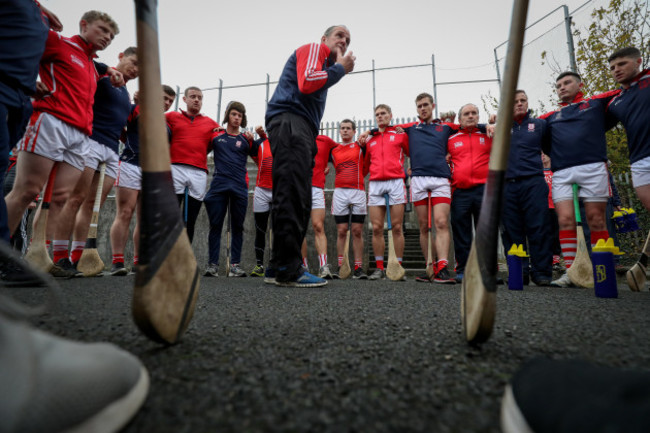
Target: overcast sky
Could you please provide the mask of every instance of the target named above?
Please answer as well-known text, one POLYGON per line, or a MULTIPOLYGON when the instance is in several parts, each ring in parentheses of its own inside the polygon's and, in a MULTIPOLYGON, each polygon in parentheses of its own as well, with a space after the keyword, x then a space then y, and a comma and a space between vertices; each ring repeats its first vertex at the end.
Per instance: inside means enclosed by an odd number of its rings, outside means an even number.
MULTIPOLYGON (((352 33, 350 49, 358 59, 354 71, 370 71, 374 59, 376 68, 430 64, 435 53, 437 82, 496 79, 493 49, 507 39, 512 6, 512 0, 449 2, 413 0, 405 3, 385 0, 365 1, 336 0, 317 2, 288 0, 225 2, 202 0, 158 0, 162 82, 183 89, 191 84, 204 89, 218 86, 220 78, 226 86, 266 82, 268 73, 271 81, 277 80, 288 57, 298 46, 319 40, 324 30, 331 24, 346 24, 352 33)), ((107 12, 118 22, 121 30, 109 48, 99 53, 100 60, 110 65, 116 65, 118 53, 128 46, 136 44, 133 0, 40 0, 44 5, 54 11, 64 24, 63 35, 77 34, 79 19, 85 10, 95 9, 107 12)), ((433 92, 432 68, 427 66, 399 70, 377 71, 375 80, 376 102, 391 105, 395 116, 415 116, 414 96, 423 91, 433 92)), ((331 89, 323 121, 337 121, 343 118, 371 119, 373 103, 373 82, 371 73, 358 73, 345 77, 331 89)), ((441 111, 456 110, 466 102, 478 103, 485 121, 481 97, 489 92, 498 97, 497 83, 438 86, 438 104, 441 111)), ((246 105, 250 125, 263 124, 266 88, 259 87, 224 90, 222 111, 229 100, 239 100, 246 105)), ((531 24, 564 3, 573 12, 587 0, 530 1, 527 23, 531 24)), ((205 90, 203 113, 217 119, 218 91, 205 90)), ((558 11, 530 31, 529 40, 563 19, 562 11, 558 11)), ((552 76, 541 64, 536 53, 527 63, 533 72, 527 72, 526 76, 552 76)), ((564 50, 566 39, 553 42, 541 41, 544 48, 564 50)), ((551 92, 548 85, 528 84, 544 94, 551 92)), ((131 93, 137 89, 137 83, 129 83, 131 93)), ((594 4, 603 4, 606 0, 594 0, 594 4)))

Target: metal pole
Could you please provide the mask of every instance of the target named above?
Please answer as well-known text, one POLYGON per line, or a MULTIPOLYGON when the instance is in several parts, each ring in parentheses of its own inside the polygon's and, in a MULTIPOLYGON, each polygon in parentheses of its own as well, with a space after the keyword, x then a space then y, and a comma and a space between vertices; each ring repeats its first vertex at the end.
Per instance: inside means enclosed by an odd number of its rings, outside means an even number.
POLYGON ((432 66, 433 88, 434 99, 435 107, 435 119, 439 118, 438 107, 437 87, 436 80, 435 60, 435 56, 436 55, 432 54, 432 66))
POLYGON ((267 106, 269 101, 270 87, 270 77, 268 73, 266 75, 267 79, 266 80, 266 104, 267 106))
POLYGON ((499 87, 501 87, 501 77, 500 73, 499 62, 497 53, 497 49, 496 48, 492 51, 494 52, 494 56, 496 68, 497 79, 499 87))
POLYGON ((176 88, 176 92, 175 105, 174 110, 177 111, 178 111, 178 107, 180 98, 180 88, 177 84, 176 88))
POLYGON ((565 26, 567 38, 567 42, 569 54, 571 69, 573 72, 577 72, 577 66, 575 56, 575 51, 574 47, 572 34, 571 29, 571 21, 572 19, 569 13, 568 7, 565 4, 563 7, 565 19, 565 26))
POLYGON ((217 114, 217 122, 219 123, 221 122, 220 118, 221 108, 222 99, 223 87, 223 83, 222 79, 219 79, 218 95, 217 114))
MULTIPOLYGON (((375 61, 373 58, 372 63, 372 82, 373 90, 373 104, 372 109, 374 114, 374 109, 376 106, 376 91, 375 72, 375 61)), ((374 119, 374 115, 373 116, 374 119)))

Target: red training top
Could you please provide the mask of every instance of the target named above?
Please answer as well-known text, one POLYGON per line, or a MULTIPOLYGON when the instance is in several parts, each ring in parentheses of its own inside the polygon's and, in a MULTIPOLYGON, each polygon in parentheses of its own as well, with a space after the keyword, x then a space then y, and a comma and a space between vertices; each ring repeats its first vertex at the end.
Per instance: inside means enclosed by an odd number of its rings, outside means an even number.
POLYGON ((406 134, 398 134, 393 126, 388 126, 383 133, 379 132, 376 135, 369 138, 366 144, 366 151, 364 167, 364 174, 370 173, 370 181, 378 181, 396 179, 405 179, 405 174, 403 165, 405 156, 409 151, 409 140, 406 134))
POLYGON ((329 137, 322 135, 318 135, 316 141, 318 150, 315 159, 315 163, 312 176, 312 187, 324 188, 326 175, 325 172, 329 159, 331 150, 339 145, 329 137))
POLYGON ((364 190, 364 150, 357 142, 345 144, 340 144, 331 151, 332 161, 336 171, 335 184, 335 188, 346 188, 364 190))
POLYGON ((257 165, 258 169, 256 180, 256 186, 264 188, 271 189, 273 185, 272 180, 272 171, 273 157, 271 151, 269 140, 266 139, 258 146, 258 155, 252 158, 257 165))
POLYGON ((170 155, 172 164, 184 164, 192 166, 208 171, 207 166, 207 155, 212 149, 211 141, 213 133, 213 129, 219 127, 218 123, 209 117, 199 114, 193 117, 189 116, 186 111, 181 110, 180 112, 170 112, 166 113, 166 122, 171 134, 170 145, 170 155))
POLYGON ((484 133, 480 132, 476 127, 470 130, 462 129, 457 133, 451 136, 448 141, 448 152, 451 156, 452 178, 452 188, 467 189, 478 185, 485 184, 487 180, 489 160, 492 143, 492 139, 484 133))

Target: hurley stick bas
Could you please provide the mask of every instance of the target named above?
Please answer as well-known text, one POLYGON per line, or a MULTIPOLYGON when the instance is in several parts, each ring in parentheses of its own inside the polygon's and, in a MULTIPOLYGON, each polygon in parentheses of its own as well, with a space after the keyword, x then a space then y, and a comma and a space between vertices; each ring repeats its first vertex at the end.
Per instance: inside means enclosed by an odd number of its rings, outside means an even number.
POLYGON ((40 214, 37 223, 33 228, 33 236, 28 250, 25 255, 25 259, 36 269, 43 272, 49 272, 53 266, 53 262, 47 250, 46 239, 46 229, 51 198, 58 165, 56 161, 50 172, 48 180, 40 206, 40 214))
POLYGON ((397 259, 394 245, 389 202, 389 194, 384 194, 386 205, 386 210, 388 230, 388 261, 386 269, 386 275, 390 280, 397 281, 401 280, 405 276, 405 271, 397 259))
POLYGON ((646 278, 646 271, 648 263, 648 255, 650 247, 650 231, 647 237, 641 254, 638 261, 627 271, 626 275, 627 283, 632 291, 639 291, 645 286, 646 278))
POLYGON ((178 202, 172 183, 169 147, 162 104, 163 97, 160 74, 156 0, 135 0, 139 72, 139 93, 141 113, 139 119, 139 126, 141 150, 140 159, 142 172, 140 253, 136 273, 132 310, 135 323, 146 336, 155 341, 170 344, 178 342, 192 318, 199 289, 199 275, 197 263, 178 208, 178 202))
POLYGON ((100 275, 104 268, 104 264, 97 250, 97 233, 100 207, 104 181, 106 163, 101 162, 98 183, 88 235, 84 249, 77 265, 78 271, 82 272, 84 277, 90 277, 100 275))
POLYGON ((431 223, 431 192, 429 189, 427 200, 427 222, 428 226, 427 237, 427 249, 428 247, 427 258, 426 273, 430 280, 434 277, 434 273, 433 254, 432 249, 431 228, 432 224, 431 223))
POLYGON ((486 341, 492 333, 496 309, 496 284, 499 222, 501 215, 503 188, 509 153, 514 100, 522 51, 528 5, 528 0, 514 0, 505 66, 504 79, 501 87, 496 129, 490 155, 489 170, 475 236, 465 270, 461 286, 461 315, 464 335, 467 342, 474 344, 486 341))
POLYGON ((348 229, 347 233, 344 247, 342 263, 339 270, 339 275, 340 279, 347 279, 351 273, 351 269, 349 261, 349 247, 351 232, 351 224, 352 210, 349 206, 348 223, 348 229))
POLYGON ((567 275, 573 284, 579 287, 588 288, 594 288, 594 283, 593 266, 589 254, 583 228, 581 224, 581 220, 578 195, 578 185, 573 184, 573 197, 577 235, 577 246, 576 255, 572 265, 567 271, 567 275))

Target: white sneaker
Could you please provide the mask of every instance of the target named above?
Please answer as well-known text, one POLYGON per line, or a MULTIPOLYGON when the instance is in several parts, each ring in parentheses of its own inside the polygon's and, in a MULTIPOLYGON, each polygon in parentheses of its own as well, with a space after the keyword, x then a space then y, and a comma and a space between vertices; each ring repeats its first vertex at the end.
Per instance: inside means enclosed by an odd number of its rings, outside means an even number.
POLYGON ((333 276, 331 272, 328 264, 322 265, 319 271, 319 275, 317 275, 321 278, 328 279, 333 279, 333 276))
POLYGON ((551 282, 550 285, 552 287, 561 287, 563 288, 572 287, 573 285, 567 273, 564 273, 561 277, 551 282))
POLYGON ((218 265, 216 264, 209 264, 206 268, 205 273, 204 271, 204 276, 214 277, 218 277, 218 265))

